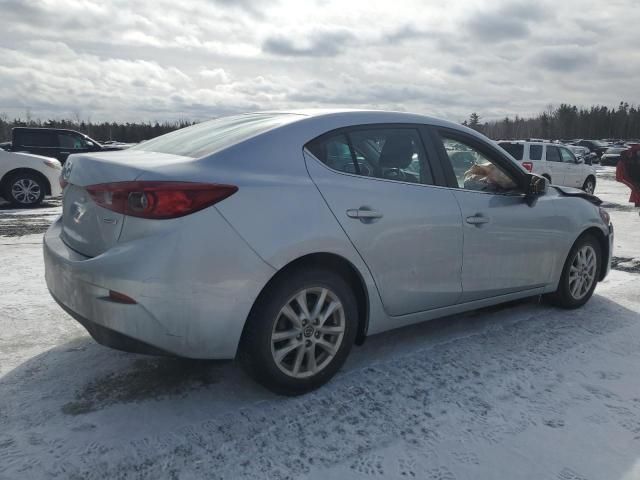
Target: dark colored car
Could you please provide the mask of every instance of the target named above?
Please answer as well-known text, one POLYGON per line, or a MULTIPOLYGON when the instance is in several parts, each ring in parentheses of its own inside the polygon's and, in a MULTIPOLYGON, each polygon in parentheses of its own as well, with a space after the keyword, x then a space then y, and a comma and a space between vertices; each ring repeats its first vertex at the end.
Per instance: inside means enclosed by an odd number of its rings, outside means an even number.
POLYGON ((628 147, 609 147, 606 151, 601 157, 600 161, 602 166, 616 166, 621 157, 622 152, 628 149, 628 147))
POLYGON ((12 130, 12 143, 1 144, 4 150, 18 152, 27 152, 58 159, 63 165, 70 154, 101 151, 117 150, 121 150, 123 147, 105 146, 83 134, 72 130, 48 128, 37 128, 17 127, 12 130))
POLYGON ((590 151, 596 153, 600 158, 609 147, 606 143, 598 140, 583 140, 575 141, 574 145, 583 146, 589 148, 590 151))

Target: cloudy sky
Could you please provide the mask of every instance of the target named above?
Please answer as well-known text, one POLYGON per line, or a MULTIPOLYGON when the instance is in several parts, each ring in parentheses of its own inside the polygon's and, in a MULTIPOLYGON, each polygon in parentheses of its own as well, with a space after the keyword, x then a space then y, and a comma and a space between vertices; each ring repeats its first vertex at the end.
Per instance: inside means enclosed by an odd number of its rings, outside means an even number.
POLYGON ((539 113, 549 104, 570 103, 615 105, 621 100, 640 103, 640 9, 636 0, 582 1, 578 0, 481 1, 273 0, 0 0, 0 113, 24 117, 27 109, 32 117, 127 121, 208 118, 241 111, 310 107, 362 107, 414 111, 460 121, 476 110, 483 119, 539 113))

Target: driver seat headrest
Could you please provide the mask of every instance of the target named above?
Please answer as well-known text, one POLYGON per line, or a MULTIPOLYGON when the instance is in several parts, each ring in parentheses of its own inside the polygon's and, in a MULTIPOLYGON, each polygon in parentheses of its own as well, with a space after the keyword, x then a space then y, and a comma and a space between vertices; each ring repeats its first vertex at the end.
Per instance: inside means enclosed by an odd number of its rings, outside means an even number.
POLYGON ((411 136, 407 134, 395 134, 389 136, 384 143, 379 159, 379 165, 383 168, 398 168, 402 169, 407 167, 411 164, 414 153, 414 148, 411 136))

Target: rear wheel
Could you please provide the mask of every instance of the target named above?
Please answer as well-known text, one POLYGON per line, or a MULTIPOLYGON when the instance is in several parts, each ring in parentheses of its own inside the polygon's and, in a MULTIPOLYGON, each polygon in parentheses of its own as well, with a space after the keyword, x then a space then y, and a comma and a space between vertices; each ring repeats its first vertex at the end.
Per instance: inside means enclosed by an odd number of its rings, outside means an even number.
POLYGON ((45 186, 43 181, 38 175, 27 172, 20 172, 14 174, 5 182, 3 196, 11 203, 19 207, 32 207, 41 203, 45 195, 45 186))
POLYGON ((551 184, 551 177, 547 174, 543 174, 542 177, 546 178, 549 184, 551 184))
POLYGON ((248 319, 241 345, 240 357, 249 374, 257 381, 274 392, 287 395, 298 395, 312 390, 327 382, 339 369, 344 362, 354 342, 357 328, 357 306, 355 297, 351 289, 342 277, 332 271, 316 268, 294 270, 279 279, 262 294, 254 306, 248 319))
POLYGON ((582 188, 586 193, 593 194, 595 190, 595 179, 592 177, 588 177, 585 181, 583 186, 582 188))
POLYGON ((572 248, 565 262, 558 289, 548 297, 551 302, 559 307, 571 309, 580 307, 588 301, 594 292, 600 274, 601 256, 601 248, 599 243, 593 235, 586 234, 579 238, 572 248))

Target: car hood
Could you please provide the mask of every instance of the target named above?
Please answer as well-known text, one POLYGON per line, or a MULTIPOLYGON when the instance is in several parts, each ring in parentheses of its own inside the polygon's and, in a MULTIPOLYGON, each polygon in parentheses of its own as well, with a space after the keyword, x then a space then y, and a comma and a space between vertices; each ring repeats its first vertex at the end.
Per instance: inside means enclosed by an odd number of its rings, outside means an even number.
POLYGON ((595 195, 589 194, 577 188, 561 186, 553 185, 552 188, 554 188, 563 196, 578 197, 583 198, 593 204, 598 206, 603 203, 601 199, 595 195))

